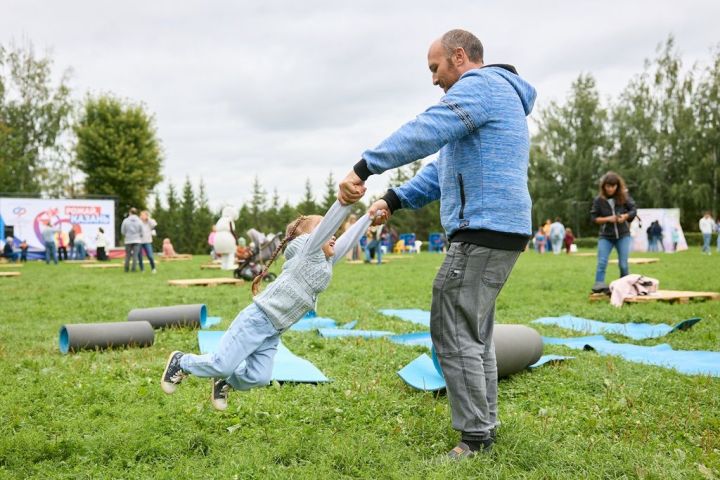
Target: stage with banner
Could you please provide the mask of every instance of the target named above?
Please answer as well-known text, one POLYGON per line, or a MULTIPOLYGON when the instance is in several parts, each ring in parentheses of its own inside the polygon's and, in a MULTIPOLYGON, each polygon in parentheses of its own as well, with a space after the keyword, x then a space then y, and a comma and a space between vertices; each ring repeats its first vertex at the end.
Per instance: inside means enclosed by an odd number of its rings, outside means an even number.
POLYGON ((668 252, 682 251, 688 249, 687 243, 680 222, 680 209, 676 208, 669 208, 665 209, 638 209, 636 218, 631 224, 631 235, 633 238, 632 251, 639 252, 657 251, 668 252), (657 220, 661 232, 659 241, 655 242, 655 249, 651 243, 648 230, 657 220))
MULTIPOLYGON (((69 241, 69 233, 71 229, 84 240, 87 250, 95 252, 98 229, 103 228, 109 250, 115 246, 114 200, 16 198, 0 197, 0 230, 3 234, 2 243, 11 235, 16 249, 23 240, 28 242, 30 258, 44 257, 45 249, 41 231, 48 220, 53 227, 59 228, 63 243, 67 245, 69 241)), ((60 240, 56 237, 56 244, 60 240)))

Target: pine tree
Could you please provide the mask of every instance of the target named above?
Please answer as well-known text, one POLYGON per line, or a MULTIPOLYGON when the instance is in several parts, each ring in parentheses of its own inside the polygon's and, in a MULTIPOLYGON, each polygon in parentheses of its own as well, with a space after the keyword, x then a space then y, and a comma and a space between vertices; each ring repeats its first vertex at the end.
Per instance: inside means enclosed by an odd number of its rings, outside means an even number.
POLYGON ((325 196, 323 202, 322 208, 326 212, 330 209, 337 199, 337 186, 335 181, 333 177, 332 170, 329 174, 325 184, 326 190, 325 196))
POLYGON ((318 208, 313 195, 311 183, 309 178, 307 178, 305 186, 305 192, 304 196, 302 200, 297 206, 297 210, 299 214, 306 215, 313 215, 318 213, 318 208))

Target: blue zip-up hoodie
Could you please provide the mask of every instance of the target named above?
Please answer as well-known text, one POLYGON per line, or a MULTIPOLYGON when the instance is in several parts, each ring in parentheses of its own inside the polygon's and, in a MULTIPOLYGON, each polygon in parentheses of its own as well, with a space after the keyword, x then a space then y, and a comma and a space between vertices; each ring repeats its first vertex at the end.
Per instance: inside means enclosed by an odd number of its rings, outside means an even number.
POLYGON ((365 151, 355 170, 361 178, 401 166, 439 151, 439 157, 425 166, 417 176, 402 186, 391 189, 385 197, 394 207, 419 208, 434 200, 440 199, 442 224, 449 238, 467 232, 496 232, 521 237, 523 249, 531 230, 531 201, 528 190, 529 134, 526 117, 532 110, 536 95, 535 89, 518 75, 512 66, 492 65, 465 72, 439 102, 403 126, 375 148, 365 151))

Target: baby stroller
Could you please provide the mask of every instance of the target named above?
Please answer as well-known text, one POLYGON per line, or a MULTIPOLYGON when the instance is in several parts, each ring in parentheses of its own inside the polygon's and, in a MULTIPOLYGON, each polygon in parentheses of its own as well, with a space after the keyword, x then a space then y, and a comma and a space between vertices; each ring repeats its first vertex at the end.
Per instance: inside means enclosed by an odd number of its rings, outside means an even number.
MULTIPOLYGON (((272 234, 266 235, 254 229, 251 229, 246 232, 251 240, 251 254, 245 259, 238 259, 238 267, 233 273, 234 277, 238 279, 252 280, 263 271, 265 261, 269 260, 275 250, 281 242, 280 234, 272 234)), ((272 282, 277 276, 273 273, 269 272, 263 279, 266 282, 272 282)))

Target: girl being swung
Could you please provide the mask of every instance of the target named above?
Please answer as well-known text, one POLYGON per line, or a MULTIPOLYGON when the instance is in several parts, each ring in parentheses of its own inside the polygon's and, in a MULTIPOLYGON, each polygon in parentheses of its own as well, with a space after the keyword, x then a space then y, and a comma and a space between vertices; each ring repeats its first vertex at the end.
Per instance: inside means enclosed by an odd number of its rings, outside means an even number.
POLYGON ((371 222, 367 214, 362 217, 336 241, 334 235, 350 211, 350 206, 343 206, 337 201, 324 216, 302 216, 287 226, 285 239, 273 254, 263 272, 254 279, 252 287, 254 298, 251 304, 239 313, 221 339, 216 352, 202 355, 188 354, 177 351, 171 353, 161 379, 161 387, 168 394, 173 393, 182 380, 191 374, 212 379, 212 404, 216 409, 223 410, 227 408, 227 398, 230 388, 245 390, 269 384, 280 335, 314 308, 318 295, 328 287, 332 276, 332 267, 356 244, 371 222), (283 248, 286 259, 279 276, 263 292, 258 294, 259 286, 269 267, 283 248))

